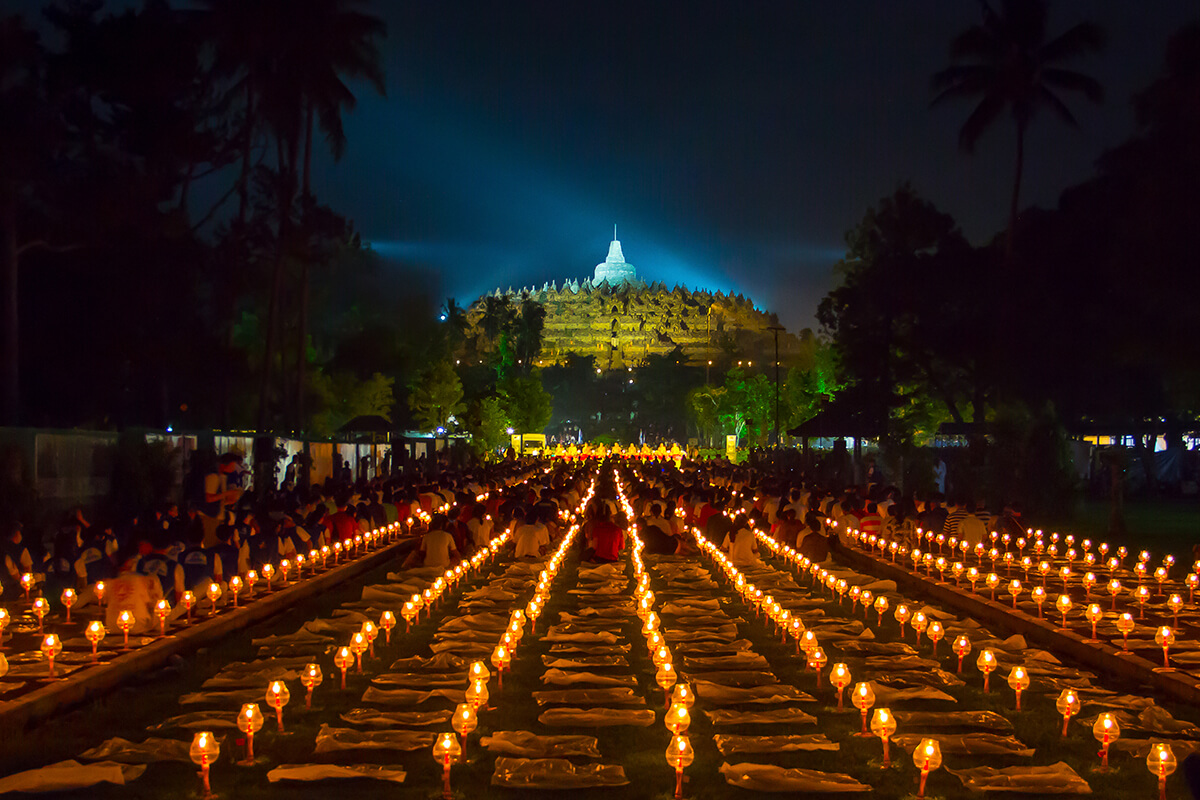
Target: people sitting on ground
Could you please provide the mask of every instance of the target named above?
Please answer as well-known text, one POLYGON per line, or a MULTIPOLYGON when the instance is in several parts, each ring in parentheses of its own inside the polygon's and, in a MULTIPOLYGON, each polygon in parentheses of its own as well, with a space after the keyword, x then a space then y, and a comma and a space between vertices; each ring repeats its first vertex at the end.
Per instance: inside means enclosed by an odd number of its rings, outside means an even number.
POLYGON ((730 559, 735 566, 747 566, 759 564, 757 544, 756 537, 751 529, 748 515, 740 512, 734 519, 730 529, 722 541, 721 549, 729 555, 730 559))
POLYGON ((674 554, 677 549, 677 542, 671 524, 662 514, 662 504, 656 500, 650 504, 648 515, 639 519, 639 534, 644 546, 643 554, 661 555, 674 554))
POLYGON ((514 550, 514 558, 537 559, 544 555, 549 548, 550 540, 548 530, 545 525, 539 523, 537 512, 532 508, 523 513, 518 512, 516 519, 517 525, 513 532, 514 550))
POLYGON ((452 565, 459 557, 459 553, 453 537, 446 529, 448 522, 446 515, 441 513, 432 515, 429 525, 429 529, 422 537, 419 547, 415 550, 406 563, 407 566, 414 566, 408 562, 420 561, 421 566, 428 567, 434 567, 443 569, 452 565))
POLYGON ((624 531, 613 520, 613 515, 607 502, 594 503, 593 516, 587 528, 587 545, 584 551, 583 560, 594 563, 609 563, 618 561, 625 542, 624 531))

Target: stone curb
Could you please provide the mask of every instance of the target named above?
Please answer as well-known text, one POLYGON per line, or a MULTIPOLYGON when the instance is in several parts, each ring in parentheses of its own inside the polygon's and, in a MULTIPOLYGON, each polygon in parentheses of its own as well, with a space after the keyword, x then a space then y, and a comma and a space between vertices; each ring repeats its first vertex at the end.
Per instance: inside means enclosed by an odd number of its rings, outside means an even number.
POLYGON ((409 539, 388 545, 355 560, 266 595, 261 595, 253 602, 235 609, 226 608, 214 619, 200 621, 125 654, 120 655, 98 667, 91 667, 48 683, 14 700, 0 703, 0 730, 10 735, 63 709, 93 698, 141 674, 165 664, 171 656, 184 651, 192 651, 284 611, 298 602, 379 566, 411 549, 417 540, 409 539))
POLYGON ((1039 644, 1099 671, 1150 685, 1169 698, 1193 705, 1200 705, 1200 680, 1184 672, 1155 672, 1157 664, 1133 654, 1121 655, 1119 648, 1105 642, 1094 644, 1085 641, 1086 637, 1072 630, 1064 630, 1051 622, 1011 608, 1008 604, 959 588, 949 583, 917 575, 899 566, 831 541, 831 550, 842 560, 851 566, 879 577, 894 580, 896 584, 922 593, 973 618, 1023 636, 1030 642, 1039 644))

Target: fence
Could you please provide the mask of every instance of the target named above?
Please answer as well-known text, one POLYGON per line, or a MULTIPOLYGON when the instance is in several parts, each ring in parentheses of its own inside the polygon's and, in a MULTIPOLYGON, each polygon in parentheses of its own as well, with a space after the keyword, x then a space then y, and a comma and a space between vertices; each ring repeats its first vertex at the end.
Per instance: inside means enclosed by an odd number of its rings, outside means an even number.
MULTIPOLYGON (((27 428, 0 428, 0 445, 16 449, 33 479, 41 506, 47 513, 55 513, 74 506, 93 507, 110 494, 114 460, 119 436, 118 432, 27 428)), ((283 480, 285 469, 296 455, 308 452, 312 470, 307 477, 309 483, 322 482, 334 474, 334 469, 348 466, 354 477, 375 478, 386 464, 394 471, 401 465, 431 454, 443 443, 419 437, 406 436, 389 443, 320 440, 310 441, 276 437, 276 448, 285 455, 278 462, 277 483, 283 480)), ((254 436, 248 433, 201 432, 183 433, 154 432, 145 432, 147 442, 166 442, 176 454, 173 460, 174 482, 177 498, 194 453, 201 448, 210 448, 217 453, 236 452, 245 456, 252 475, 254 466, 254 436)), ((5 480, 20 479, 6 474, 5 480)))

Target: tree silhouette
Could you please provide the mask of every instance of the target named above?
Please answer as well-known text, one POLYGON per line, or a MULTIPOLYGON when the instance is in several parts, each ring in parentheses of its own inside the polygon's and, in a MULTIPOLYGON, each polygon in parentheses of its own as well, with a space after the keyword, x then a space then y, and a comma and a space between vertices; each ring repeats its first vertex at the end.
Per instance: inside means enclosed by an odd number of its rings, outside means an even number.
POLYGON ((44 53, 37 36, 18 15, 0 19, 0 194, 0 284, 2 288, 2 371, 0 381, 4 388, 0 397, 0 424, 13 425, 17 423, 19 400, 19 299, 18 285, 20 256, 30 245, 19 242, 18 211, 37 181, 37 168, 45 157, 46 124, 54 115, 47 114, 43 83, 44 53))
POLYGON ((959 144, 967 153, 972 152, 980 137, 1006 109, 1012 113, 1017 135, 1016 160, 1007 234, 1007 252, 1011 254, 1023 172, 1025 136, 1030 123, 1038 111, 1046 106, 1073 128, 1079 124, 1059 93, 1072 91, 1098 103, 1103 100, 1103 88, 1093 77, 1059 66, 1064 61, 1102 49, 1104 32, 1094 23, 1082 21, 1052 40, 1047 40, 1047 0, 1003 0, 998 14, 986 0, 982 0, 983 21, 958 35, 950 45, 950 58, 955 64, 933 75, 932 84, 937 93, 932 102, 933 106, 951 98, 978 99, 977 104, 960 129, 959 144))
MULTIPOLYGON (((259 409, 259 428, 268 429, 274 353, 277 346, 286 258, 295 221, 297 191, 310 203, 309 171, 315 122, 319 121, 336 158, 346 147, 340 112, 355 105, 356 98, 341 79, 365 77, 383 94, 384 84, 376 38, 386 33, 383 21, 361 11, 362 0, 203 0, 200 13, 214 50, 214 70, 232 81, 231 93, 244 96, 243 153, 240 222, 244 222, 250 157, 260 122, 269 131, 274 148, 275 167, 273 181, 277 219, 275 250, 270 282, 259 409), (303 183, 299 173, 303 145, 303 183)), ((300 302, 294 394, 296 415, 302 416, 307 330, 308 264, 300 259, 300 302)))

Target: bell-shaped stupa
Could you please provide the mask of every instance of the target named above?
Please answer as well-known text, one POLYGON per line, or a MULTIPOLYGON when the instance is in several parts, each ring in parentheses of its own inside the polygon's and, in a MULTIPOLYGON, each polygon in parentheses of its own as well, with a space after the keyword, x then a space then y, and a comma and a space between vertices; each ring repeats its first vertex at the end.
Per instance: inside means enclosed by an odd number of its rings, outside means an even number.
POLYGON ((593 285, 598 285, 605 281, 611 286, 616 286, 623 283, 636 281, 636 268, 625 261, 620 242, 616 237, 616 228, 614 224, 614 238, 610 244, 608 254, 604 262, 597 265, 594 272, 593 285))

